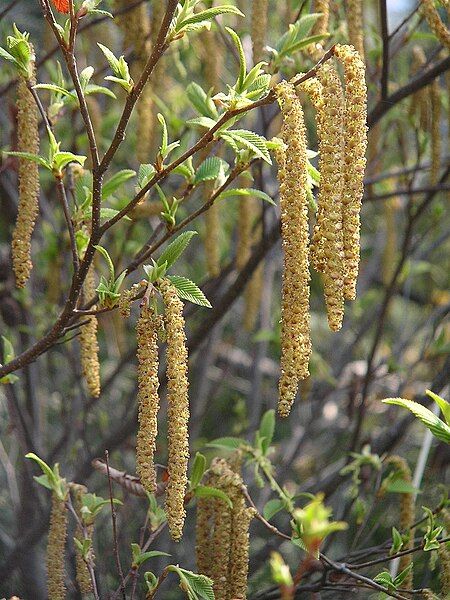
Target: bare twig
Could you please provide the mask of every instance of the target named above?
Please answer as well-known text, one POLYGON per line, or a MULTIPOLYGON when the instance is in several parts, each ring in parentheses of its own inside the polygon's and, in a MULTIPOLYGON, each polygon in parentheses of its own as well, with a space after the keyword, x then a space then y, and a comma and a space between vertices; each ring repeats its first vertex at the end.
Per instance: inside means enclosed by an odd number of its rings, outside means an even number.
POLYGON ((110 474, 109 463, 109 453, 107 449, 105 452, 105 460, 108 479, 109 492, 111 508, 111 512, 113 532, 113 538, 114 552, 116 564, 120 580, 120 589, 123 600, 126 600, 125 589, 125 584, 119 553, 117 532, 116 513, 113 496, 112 487, 112 482, 110 474))

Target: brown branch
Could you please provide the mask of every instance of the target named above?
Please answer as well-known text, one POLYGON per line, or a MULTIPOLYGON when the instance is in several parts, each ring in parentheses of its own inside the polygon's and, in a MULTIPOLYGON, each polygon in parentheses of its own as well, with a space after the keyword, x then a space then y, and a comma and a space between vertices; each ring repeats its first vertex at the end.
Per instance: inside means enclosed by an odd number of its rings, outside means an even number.
POLYGON ((105 457, 106 469, 108 478, 109 496, 110 497, 111 513, 113 532, 113 538, 114 552, 116 564, 120 580, 120 588, 123 600, 126 600, 124 579, 119 553, 117 532, 116 513, 113 496, 112 487, 112 482, 110 473, 109 462, 109 454, 108 450, 105 450, 105 457))

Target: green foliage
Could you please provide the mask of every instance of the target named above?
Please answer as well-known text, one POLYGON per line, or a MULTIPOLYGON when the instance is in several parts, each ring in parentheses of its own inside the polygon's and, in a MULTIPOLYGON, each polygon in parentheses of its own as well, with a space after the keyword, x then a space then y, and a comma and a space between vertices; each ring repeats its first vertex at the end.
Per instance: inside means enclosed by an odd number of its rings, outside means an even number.
POLYGON ((29 42, 29 33, 25 32, 21 33, 15 24, 13 24, 13 35, 7 36, 6 47, 7 49, 0 47, 0 57, 12 63, 21 75, 27 78, 31 77, 32 73, 32 61, 34 61, 34 53, 31 45, 29 42))

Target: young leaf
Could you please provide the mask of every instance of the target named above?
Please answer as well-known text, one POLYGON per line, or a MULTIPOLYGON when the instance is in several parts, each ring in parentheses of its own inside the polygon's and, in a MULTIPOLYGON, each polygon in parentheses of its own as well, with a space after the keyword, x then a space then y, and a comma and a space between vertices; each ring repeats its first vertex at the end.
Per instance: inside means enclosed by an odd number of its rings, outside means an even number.
POLYGON ((204 307, 213 308, 201 289, 193 282, 187 278, 180 276, 174 275, 172 276, 168 276, 168 278, 176 288, 179 297, 183 299, 204 307))
POLYGON ((248 442, 240 438, 232 437, 221 437, 223 438, 218 438, 206 444, 207 447, 211 447, 232 450, 239 449, 248 442))
POLYGON ((283 501, 279 499, 273 499, 268 501, 265 505, 263 509, 263 514, 264 518, 268 521, 279 512, 285 508, 285 505, 283 501))
POLYGON ((272 198, 267 194, 261 190, 250 188, 231 188, 233 189, 226 190, 219 195, 217 199, 224 199, 233 197, 238 196, 250 196, 259 198, 268 202, 273 205, 276 205, 272 198))
POLYGON ((221 169, 222 165, 222 161, 219 157, 207 157, 204 162, 200 166, 195 174, 194 183, 196 185, 202 182, 207 181, 215 180, 219 176, 221 169))
POLYGON ((221 133, 220 136, 227 141, 231 140, 249 149, 258 157, 262 159, 269 164, 273 164, 267 147, 267 140, 262 136, 248 130, 233 129, 221 133))
POLYGON ((230 34, 236 47, 238 51, 240 68, 239 73, 238 80, 236 86, 238 92, 243 91, 243 86, 246 75, 247 70, 245 54, 243 48, 241 41, 237 33, 233 29, 226 27, 226 31, 230 34))
POLYGON ((133 170, 128 169, 124 169, 113 175, 109 180, 104 183, 102 191, 102 200, 106 199, 110 196, 124 183, 135 176, 136 172, 133 170))
POLYGON ((387 404, 398 405, 411 411, 418 419, 422 421, 435 437, 444 442, 450 445, 450 427, 435 415, 426 407, 416 402, 410 400, 398 398, 389 398, 382 401, 387 404))
POLYGON ((197 451, 195 457, 190 476, 190 482, 191 488, 197 487, 201 480, 206 469, 206 459, 204 455, 198 452, 197 451))
POLYGON ((426 394, 438 405, 448 425, 450 425, 450 404, 443 398, 433 392, 429 390, 426 390, 426 394))
POLYGON ((272 408, 271 410, 266 411, 261 420, 259 431, 259 435, 261 440, 262 445, 263 453, 266 454, 269 448, 273 438, 275 427, 275 412, 272 408))
POLYGON ((216 488, 208 486, 197 485, 194 490, 194 495, 199 498, 210 497, 214 497, 223 500, 231 509, 233 505, 232 502, 225 492, 216 488))
POLYGON ((179 235, 175 240, 170 243, 160 256, 157 262, 157 265, 160 266, 167 262, 167 269, 171 267, 178 259, 185 250, 189 244, 193 236, 198 234, 194 231, 186 231, 179 235))

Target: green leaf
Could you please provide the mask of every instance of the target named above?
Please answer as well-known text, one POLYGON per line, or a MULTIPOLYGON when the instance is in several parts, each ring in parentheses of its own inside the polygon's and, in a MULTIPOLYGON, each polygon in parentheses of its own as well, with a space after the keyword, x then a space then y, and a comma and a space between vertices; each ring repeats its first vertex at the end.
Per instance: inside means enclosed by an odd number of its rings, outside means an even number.
POLYGON ((263 515, 266 520, 270 521, 270 519, 286 507, 283 501, 279 499, 273 499, 268 501, 265 505, 263 509, 263 515))
POLYGON ((410 400, 398 398, 389 398, 382 401, 387 404, 398 405, 411 411, 418 419, 422 421, 435 437, 444 442, 450 445, 450 427, 435 415, 429 409, 418 403, 410 400))
POLYGON ((259 430, 259 434, 261 441, 264 456, 267 452, 272 442, 275 428, 275 412, 272 408, 271 410, 266 411, 262 418, 259 430))
POLYGON ((224 199, 237 196, 250 196, 259 198, 266 201, 275 206, 276 204, 270 196, 263 191, 252 188, 231 188, 233 189, 226 190, 219 195, 217 199, 224 199))
POLYGON ((194 231, 186 231, 179 235, 175 240, 170 243, 160 256, 157 262, 157 265, 160 266, 167 262, 167 269, 171 267, 178 259, 185 250, 189 244, 193 236, 198 234, 194 231))
POLYGON ((237 49, 238 50, 239 62, 240 65, 239 74, 236 86, 238 92, 243 91, 243 87, 247 71, 247 68, 245 55, 241 41, 238 35, 234 30, 229 27, 225 27, 226 31, 230 34, 237 49))
POLYGON ((262 136, 248 130, 243 130, 233 129, 221 133, 220 136, 227 141, 230 141, 230 139, 236 143, 241 145, 250 150, 258 157, 262 159, 269 164, 273 164, 267 146, 267 140, 262 136))
POLYGON ((136 176, 136 171, 129 169, 121 170, 112 176, 109 180, 104 183, 102 190, 102 198, 103 200, 107 198, 113 194, 120 186, 128 180, 136 176))
POLYGON ((176 275, 168 276, 168 278, 176 288, 179 297, 183 299, 204 307, 212 308, 210 303, 200 288, 193 282, 187 278, 176 275))
POLYGON ((206 459, 204 455, 198 452, 197 452, 195 456, 190 476, 190 482, 191 488, 196 488, 200 482, 203 476, 206 469, 206 459))
POLYGON ((7 151, 9 152, 4 152, 5 155, 12 156, 25 159, 38 164, 50 170, 51 170, 51 166, 46 159, 40 156, 31 153, 25 152, 7 151))
POLYGON ((205 181, 209 181, 217 179, 221 171, 222 165, 222 161, 220 158, 212 156, 205 159, 196 172, 194 180, 194 185, 198 184, 205 181))
POLYGON ((133 564, 134 566, 139 567, 145 562, 151 558, 162 556, 171 556, 168 553, 160 551, 152 551, 142 552, 139 544, 133 543, 131 545, 132 550, 133 564))
POLYGON ((399 552, 403 546, 404 542, 402 537, 398 530, 394 527, 392 527, 392 540, 393 540, 391 548, 389 552, 389 555, 393 555, 399 552))
POLYGON ((117 96, 110 89, 103 86, 98 85, 94 84, 89 84, 86 88, 85 93, 86 97, 87 95, 98 94, 102 94, 110 97, 117 100, 117 96))
POLYGON ((75 93, 70 92, 63 87, 55 84, 37 84, 33 87, 36 89, 42 89, 52 91, 61 94, 66 97, 70 98, 73 102, 77 103, 78 99, 75 93))
POLYGON ((448 425, 450 425, 450 404, 443 398, 433 392, 429 390, 426 390, 426 394, 438 405, 448 425))
POLYGON ((215 120, 211 118, 203 116, 196 118, 187 120, 185 124, 190 125, 197 127, 203 127, 208 129, 212 129, 216 124, 215 120))
POLYGON ((150 180, 151 180, 155 173, 155 167, 151 164, 141 164, 139 168, 138 175, 138 185, 141 189, 147 185, 150 180))
POLYGON ((194 495, 199 498, 214 497, 223 500, 231 509, 233 505, 232 502, 225 492, 216 488, 208 486, 197 485, 194 490, 194 495))
POLYGON ((70 162, 75 162, 83 166, 87 158, 86 156, 76 155, 70 152, 56 152, 53 157, 53 163, 52 167, 59 171, 65 168, 70 162))
POLYGON ((395 478, 386 485, 386 491, 391 493, 414 494, 418 494, 422 493, 420 489, 416 488, 410 483, 400 478, 395 478))
POLYGON ((195 82, 191 82, 186 89, 186 93, 189 100, 195 109, 203 116, 207 118, 216 119, 218 118, 218 113, 214 103, 208 94, 195 82))
POLYGON ((97 43, 98 47, 100 48, 107 60, 111 68, 111 69, 116 76, 120 76, 119 61, 115 56, 112 51, 107 48, 107 47, 100 43, 97 43))
POLYGON ((236 7, 229 5, 223 5, 204 10, 194 14, 178 23, 176 30, 180 31, 192 25, 200 23, 211 20, 218 16, 222 14, 235 14, 240 16, 244 16, 242 12, 236 7))
POLYGON ((241 438, 231 437, 221 437, 223 438, 218 438, 206 444, 207 447, 211 447, 218 448, 233 450, 238 449, 247 444, 247 442, 241 438))

